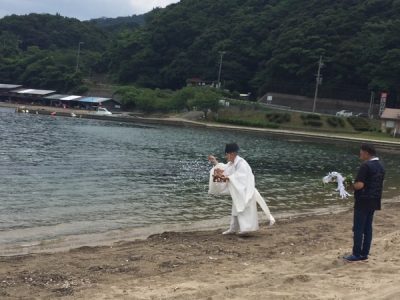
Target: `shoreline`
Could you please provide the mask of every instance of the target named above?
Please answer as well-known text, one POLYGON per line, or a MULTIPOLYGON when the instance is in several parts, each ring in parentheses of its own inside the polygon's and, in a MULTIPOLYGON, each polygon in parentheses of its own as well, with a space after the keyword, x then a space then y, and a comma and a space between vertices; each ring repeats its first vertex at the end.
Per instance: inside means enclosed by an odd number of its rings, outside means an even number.
MULTIPOLYGON (((275 129, 251 127, 239 126, 219 123, 194 121, 176 117, 158 118, 153 117, 125 116, 116 114, 112 116, 97 116, 92 114, 88 111, 79 111, 79 114, 75 109, 70 109, 43 107, 24 105, 29 109, 32 114, 36 113, 50 116, 50 112, 57 111, 58 116, 69 117, 71 112, 74 112, 82 118, 108 121, 115 122, 141 124, 160 125, 201 128, 216 130, 225 130, 243 132, 248 132, 288 138, 302 138, 313 141, 336 142, 343 142, 357 144, 364 142, 372 142, 380 150, 384 150, 388 151, 395 150, 400 150, 400 140, 387 141, 374 139, 349 136, 339 134, 324 132, 301 131, 280 129, 275 129)), ((0 102, 0 107, 11 108, 15 108, 21 105, 0 102)))
MULTIPOLYGON (((82 247, 95 247, 110 246, 115 243, 124 242, 133 242, 139 240, 146 240, 149 236, 163 233, 168 227, 168 231, 177 232, 196 232, 217 230, 221 230, 229 225, 230 219, 229 212, 227 209, 227 216, 217 219, 212 219, 190 222, 175 223, 155 224, 148 226, 133 228, 123 228, 101 232, 66 235, 60 236, 56 238, 27 241, 23 242, 0 244, 0 257, 7 257, 45 253, 50 254, 67 251, 82 247)), ((289 211, 279 212, 273 215, 278 222, 288 220, 299 218, 310 217, 343 213, 348 211, 352 208, 348 204, 341 206, 337 205, 333 206, 311 209, 305 209, 301 211, 289 211)), ((259 219, 260 225, 266 226, 267 222, 263 213, 259 211, 259 219)), ((400 196, 385 201, 385 203, 400 203, 400 196)), ((28 231, 32 228, 27 228, 28 231)))
POLYGON ((82 247, 63 252, 0 257, 0 295, 2 299, 52 299, 60 297, 67 299, 279 299, 400 299, 400 280, 397 275, 400 271, 398 252, 400 245, 400 229, 398 223, 400 215, 400 204, 398 196, 395 203, 384 203, 383 210, 376 213, 372 250, 369 261, 350 264, 343 261, 340 257, 352 249, 352 211, 316 216, 305 216, 278 221, 277 225, 272 227, 262 226, 259 232, 247 237, 221 235, 222 230, 210 230, 194 232, 167 232, 153 235, 144 240, 118 242, 110 246, 82 247))
MULTIPOLYGON (((229 225, 230 219, 229 213, 228 215, 217 219, 210 219, 206 220, 175 223, 155 224, 148 226, 132 228, 124 228, 111 230, 103 232, 86 233, 69 235, 64 235, 48 239, 41 239, 29 241, 13 243, 0 244, 0 257, 12 257, 28 255, 45 254, 54 254, 73 250, 84 247, 105 247, 120 243, 143 241, 154 235, 161 234, 167 232, 192 233, 198 233, 206 231, 215 231, 222 230, 229 225)), ((273 214, 278 223, 304 218, 312 218, 316 217, 338 215, 352 211, 353 203, 352 199, 347 199, 345 205, 334 205, 326 207, 310 209, 304 209, 300 211, 284 211, 273 214)), ((400 204, 400 195, 383 200, 383 205, 400 204)), ((258 211, 260 227, 268 227, 268 223, 265 219, 265 215, 258 211)), ((28 231, 32 228, 27 228, 28 231)))

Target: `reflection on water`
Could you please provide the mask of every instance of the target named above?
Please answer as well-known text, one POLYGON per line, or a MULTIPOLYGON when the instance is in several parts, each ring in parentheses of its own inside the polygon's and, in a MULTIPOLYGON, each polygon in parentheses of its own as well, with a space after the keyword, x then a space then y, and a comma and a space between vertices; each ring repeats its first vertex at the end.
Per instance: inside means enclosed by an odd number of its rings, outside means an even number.
MULTIPOLYGON (((255 174, 257 187, 269 202, 272 211, 300 210, 335 205, 349 205, 349 201, 339 200, 332 188, 322 188, 321 179, 328 171, 338 171, 344 174, 354 173, 359 163, 357 157, 358 147, 344 144, 338 145, 293 141, 254 134, 161 126, 139 126, 99 121, 19 114, 14 114, 12 110, 0 109, 0 243, 35 240, 71 234, 101 232, 113 229, 219 218, 230 213, 230 199, 207 196, 209 166, 206 159, 209 153, 222 157, 225 142, 237 141, 242 148, 241 155, 247 159, 255 174)), ((383 158, 387 167, 386 196, 396 194, 400 177, 399 157, 392 154, 383 154, 383 158)))

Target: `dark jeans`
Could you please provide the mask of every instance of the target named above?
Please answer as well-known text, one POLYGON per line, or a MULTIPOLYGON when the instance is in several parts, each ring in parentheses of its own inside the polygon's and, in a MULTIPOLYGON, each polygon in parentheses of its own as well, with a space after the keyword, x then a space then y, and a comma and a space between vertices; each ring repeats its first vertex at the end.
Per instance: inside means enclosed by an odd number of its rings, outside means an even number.
POLYGON ((372 227, 374 214, 375 210, 371 209, 372 210, 366 210, 354 209, 353 232, 354 232, 353 243, 353 255, 360 256, 368 256, 370 250, 372 239, 372 233, 373 231, 372 227))

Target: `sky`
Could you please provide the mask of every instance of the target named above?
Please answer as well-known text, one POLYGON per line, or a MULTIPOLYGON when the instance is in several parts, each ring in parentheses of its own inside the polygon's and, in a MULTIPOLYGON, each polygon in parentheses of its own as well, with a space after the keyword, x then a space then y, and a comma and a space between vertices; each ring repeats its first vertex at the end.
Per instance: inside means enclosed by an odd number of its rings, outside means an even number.
POLYGON ((33 13, 47 13, 54 14, 58 13, 64 16, 76 18, 82 20, 86 20, 94 18, 107 17, 129 16, 136 14, 141 14, 149 11, 156 7, 164 7, 169 4, 179 2, 179 0, 0 0, 0 18, 1 18, 7 15, 15 14, 19 15, 33 13))

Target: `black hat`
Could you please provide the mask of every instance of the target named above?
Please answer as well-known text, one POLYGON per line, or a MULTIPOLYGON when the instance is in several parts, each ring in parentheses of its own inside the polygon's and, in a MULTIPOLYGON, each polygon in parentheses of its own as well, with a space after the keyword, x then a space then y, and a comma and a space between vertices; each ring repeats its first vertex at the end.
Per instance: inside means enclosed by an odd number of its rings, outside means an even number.
POLYGON ((239 146, 235 143, 229 143, 231 144, 226 144, 225 151, 225 153, 238 153, 239 151, 239 146))
POLYGON ((369 144, 365 143, 361 145, 360 149, 363 151, 367 152, 368 154, 372 156, 376 156, 377 154, 377 153, 374 146, 371 144, 369 144))

